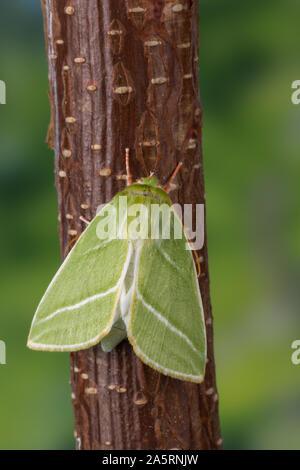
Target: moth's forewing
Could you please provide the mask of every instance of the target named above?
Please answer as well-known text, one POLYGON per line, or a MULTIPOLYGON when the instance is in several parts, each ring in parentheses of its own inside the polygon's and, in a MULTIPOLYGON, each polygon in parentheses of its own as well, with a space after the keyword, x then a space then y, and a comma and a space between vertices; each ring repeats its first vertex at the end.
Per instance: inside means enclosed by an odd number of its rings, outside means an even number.
MULTIPOLYGON (((181 223, 171 207, 169 207, 171 219, 169 238, 141 240, 136 246, 134 277, 134 293, 130 310, 126 319, 128 332, 128 338, 141 360, 162 373, 183 380, 195 382, 201 382, 204 376, 206 361, 206 334, 202 302, 192 252, 186 249, 187 240, 181 223), (173 238, 179 230, 182 235, 180 239, 173 238)), ((161 199, 158 191, 159 204, 166 204, 166 199, 161 199)))

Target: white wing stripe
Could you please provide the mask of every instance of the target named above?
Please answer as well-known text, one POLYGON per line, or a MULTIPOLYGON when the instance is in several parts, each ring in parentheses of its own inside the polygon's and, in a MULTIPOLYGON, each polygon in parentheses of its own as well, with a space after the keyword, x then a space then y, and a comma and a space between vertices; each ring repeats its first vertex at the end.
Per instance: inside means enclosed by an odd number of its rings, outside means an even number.
POLYGON ((118 289, 119 285, 118 281, 117 285, 110 289, 109 289, 105 292, 99 293, 85 299, 73 305, 67 306, 59 309, 55 311, 46 317, 37 322, 36 324, 39 324, 49 320, 59 314, 66 311, 69 311, 77 309, 85 305, 98 299, 106 296, 114 292, 118 289))
POLYGON ((181 270, 177 265, 165 251, 159 246, 157 246, 157 248, 158 250, 169 263, 170 264, 175 267, 178 271, 182 271, 181 270))
POLYGON ((164 317, 156 310, 149 304, 146 302, 140 293, 137 287, 136 289, 136 293, 137 297, 150 312, 152 313, 163 323, 172 331, 186 341, 189 345, 196 353, 202 357, 202 356, 194 345, 187 336, 175 327, 164 317))
POLYGON ((116 239, 112 238, 110 239, 108 239, 100 244, 96 246, 85 251, 81 256, 84 256, 91 252, 96 251, 107 246, 108 244, 114 240, 116 239))

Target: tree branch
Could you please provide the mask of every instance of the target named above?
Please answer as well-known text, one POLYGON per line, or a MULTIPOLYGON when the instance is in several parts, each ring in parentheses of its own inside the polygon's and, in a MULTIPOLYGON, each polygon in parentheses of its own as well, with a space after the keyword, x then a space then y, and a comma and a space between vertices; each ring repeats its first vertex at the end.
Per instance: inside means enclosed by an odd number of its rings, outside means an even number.
MULTIPOLYGON (((95 0, 83 1, 42 0, 49 67, 49 79, 52 120, 49 135, 55 150, 55 182, 58 195, 61 252, 64 257, 71 240, 85 229, 80 215, 92 220, 98 205, 109 200, 125 186, 125 147, 131 149, 131 170, 135 179, 155 171, 161 182, 165 184, 180 159, 184 164, 171 193, 172 202, 187 203, 205 203, 201 147, 201 109, 198 86, 198 13, 196 0, 95 0)), ((142 363, 135 355, 126 340, 110 354, 102 352, 100 346, 71 354, 71 378, 77 448, 87 449, 216 449, 221 447, 213 350, 213 338, 206 243, 200 253, 201 269, 200 285, 205 311, 208 342, 208 359, 205 382, 200 385, 182 382, 159 374, 142 363)))

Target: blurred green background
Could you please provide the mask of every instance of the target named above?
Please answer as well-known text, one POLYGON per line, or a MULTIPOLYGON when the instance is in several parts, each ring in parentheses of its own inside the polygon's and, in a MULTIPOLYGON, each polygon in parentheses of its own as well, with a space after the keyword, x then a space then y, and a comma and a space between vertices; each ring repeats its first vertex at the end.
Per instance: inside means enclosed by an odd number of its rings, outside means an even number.
MULTIPOLYGON (((226 449, 300 449, 300 406, 299 402, 300 368, 291 363, 291 341, 300 338, 299 302, 300 253, 299 186, 300 164, 300 107, 291 104, 291 82, 300 78, 299 45, 300 4, 298 0, 255 0, 244 2, 237 0, 200 0, 200 80, 204 117, 203 137, 208 219, 208 239, 213 310, 215 319, 215 346, 222 432, 226 449)), ((40 5, 38 0, 16 0, 0 4, 0 79, 7 83, 7 104, 0 106, 1 269, 1 298, 0 339, 7 343, 7 365, 0 365, 0 449, 66 449, 74 447, 72 407, 70 401, 68 354, 40 353, 27 350, 25 346, 29 326, 36 306, 60 262, 57 228, 57 210, 53 171, 53 154, 44 143, 49 117, 47 70, 40 5)))

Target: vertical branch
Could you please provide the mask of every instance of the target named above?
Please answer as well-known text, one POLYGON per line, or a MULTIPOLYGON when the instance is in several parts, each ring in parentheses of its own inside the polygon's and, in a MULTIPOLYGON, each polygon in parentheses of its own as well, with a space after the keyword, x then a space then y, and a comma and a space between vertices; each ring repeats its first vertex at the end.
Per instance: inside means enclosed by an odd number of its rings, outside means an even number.
MULTIPOLYGON (((84 230, 80 215, 90 219, 94 216, 98 205, 111 199, 126 184, 125 147, 131 149, 131 169, 134 179, 155 171, 162 183, 166 182, 179 160, 183 160, 183 168, 172 187, 171 197, 174 202, 196 204, 205 201, 201 147, 201 109, 198 86, 198 13, 196 0, 91 0, 84 2, 77 0, 42 0, 49 67, 49 80, 52 115, 53 142, 55 151, 55 182, 58 195, 59 215, 59 232, 62 256, 71 240, 84 230)), ((200 253, 201 269, 200 285, 205 311, 208 342, 208 359, 205 382, 200 385, 182 382, 159 374, 142 363, 134 354, 130 345, 125 341, 109 354, 103 352, 99 346, 71 354, 71 378, 77 448, 89 449, 216 449, 221 447, 213 350, 213 338, 206 243, 200 253)))

